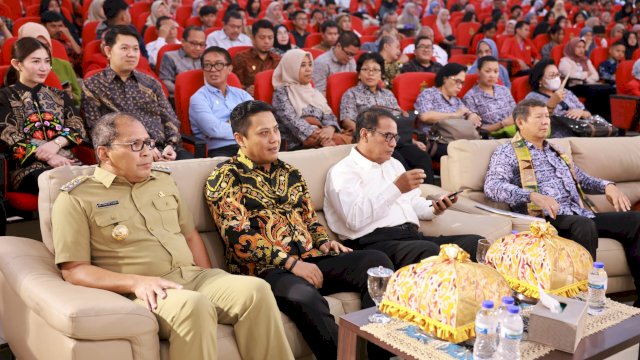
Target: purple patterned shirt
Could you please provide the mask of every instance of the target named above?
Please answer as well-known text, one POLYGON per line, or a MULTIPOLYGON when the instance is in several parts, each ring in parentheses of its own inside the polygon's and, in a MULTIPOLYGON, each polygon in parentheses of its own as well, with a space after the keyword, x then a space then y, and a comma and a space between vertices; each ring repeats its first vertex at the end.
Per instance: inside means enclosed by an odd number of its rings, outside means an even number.
POLYGON ((479 115, 483 125, 490 125, 495 124, 511 116, 516 104, 508 88, 501 85, 495 85, 493 96, 480 88, 477 84, 465 94, 463 100, 469 110, 479 115))
MULTIPOLYGON (((457 97, 451 97, 448 101, 437 87, 432 87, 424 90, 418 97, 414 106, 417 111, 421 113, 432 111, 444 113, 452 113, 457 111, 460 107, 466 105, 457 97)), ((431 126, 430 124, 423 124, 421 131, 428 132, 431 126)))
MULTIPOLYGON (((577 215, 594 218, 593 212, 580 206, 580 196, 568 166, 554 150, 550 148, 549 143, 545 141, 543 149, 538 149, 531 143, 527 141, 527 146, 530 152, 540 193, 554 198, 560 206, 559 215, 577 215)), ((491 200, 508 204, 513 211, 526 214, 530 191, 522 188, 518 163, 512 143, 500 145, 493 153, 485 179, 484 190, 485 195, 491 200)), ((605 186, 612 182, 597 178, 591 177, 575 166, 576 174, 582 188, 587 193, 604 193, 605 186)))

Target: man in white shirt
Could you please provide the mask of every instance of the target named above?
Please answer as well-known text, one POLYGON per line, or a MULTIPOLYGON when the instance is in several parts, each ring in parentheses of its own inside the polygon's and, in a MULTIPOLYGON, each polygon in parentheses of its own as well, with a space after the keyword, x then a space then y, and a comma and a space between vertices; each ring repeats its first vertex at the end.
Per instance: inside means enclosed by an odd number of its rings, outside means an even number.
POLYGON ((252 46, 252 41, 248 36, 242 33, 243 24, 242 17, 239 12, 233 11, 225 13, 223 20, 223 29, 215 31, 208 35, 206 42, 207 47, 216 46, 223 48, 227 51, 230 47, 239 46, 252 46))
POLYGON ((157 39, 146 44, 145 46, 149 55, 149 61, 151 65, 155 67, 157 63, 157 57, 160 50, 165 44, 182 44, 177 38, 179 24, 174 20, 167 16, 161 16, 156 21, 156 27, 158 30, 158 37, 157 39))
POLYGON ((360 113, 356 121, 355 139, 357 144, 348 156, 335 165, 328 173, 325 188, 324 212, 329 227, 346 245, 355 249, 374 249, 386 253, 397 268, 418 262, 425 258, 438 254, 440 244, 455 243, 469 253, 474 261, 479 235, 468 235, 431 237, 423 235, 418 229, 420 220, 429 220, 439 215, 456 202, 458 197, 441 196, 436 202, 421 197, 420 185, 426 176, 422 168, 406 171, 399 161, 391 157, 398 139, 397 126, 392 114, 380 108, 371 108, 360 113))

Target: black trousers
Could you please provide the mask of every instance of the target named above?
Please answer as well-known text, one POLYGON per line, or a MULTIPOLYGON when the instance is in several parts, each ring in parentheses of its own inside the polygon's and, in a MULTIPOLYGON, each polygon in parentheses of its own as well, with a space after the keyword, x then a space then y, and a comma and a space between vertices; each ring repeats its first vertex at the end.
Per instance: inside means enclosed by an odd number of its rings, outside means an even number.
POLYGON ((338 329, 334 316, 330 312, 328 303, 323 296, 339 292, 359 292, 362 300, 362 308, 370 307, 375 305, 368 293, 367 282, 367 270, 372 267, 382 266, 393 269, 393 265, 386 255, 378 251, 356 251, 335 256, 326 256, 304 259, 305 262, 316 263, 323 275, 323 288, 317 289, 306 280, 280 268, 275 268, 263 271, 259 276, 270 284, 279 308, 284 313, 293 321, 318 360, 331 359, 337 359, 338 329))
POLYGON ((430 156, 427 152, 423 151, 414 144, 412 142, 407 144, 398 144, 396 147, 392 156, 399 161, 400 161, 406 170, 418 169, 422 169, 427 176, 424 182, 428 184, 434 184, 434 176, 432 166, 432 160, 430 156))
POLYGON ((594 259, 596 258, 596 252, 598 245, 598 237, 604 237, 611 238, 620 242, 624 248, 626 255, 626 259, 635 283, 636 289, 636 293, 640 295, 640 212, 631 211, 629 212, 619 212, 597 213, 593 219, 581 216, 573 215, 558 215, 555 220, 550 220, 550 222, 558 231, 559 235, 573 240, 577 242, 587 249, 594 259))
POLYGON ((438 255, 440 249, 440 245, 452 243, 456 244, 469 253, 472 261, 475 261, 477 245, 478 241, 481 237, 477 235, 462 235, 433 237, 423 235, 415 224, 407 223, 402 225, 391 227, 378 228, 369 234, 346 243, 356 249, 378 250, 386 254, 391 260, 396 269, 419 262, 423 259, 431 256, 438 255))
POLYGON ((237 155, 239 149, 239 145, 235 144, 233 144, 226 146, 208 150, 208 157, 212 158, 213 157, 219 156, 232 157, 236 155, 237 155))
POLYGON ((583 85, 576 85, 569 88, 577 97, 585 97, 585 106, 588 111, 593 114, 598 114, 610 122, 611 120, 611 113, 610 102, 605 100, 612 94, 615 94, 616 89, 607 84, 587 84, 583 85))

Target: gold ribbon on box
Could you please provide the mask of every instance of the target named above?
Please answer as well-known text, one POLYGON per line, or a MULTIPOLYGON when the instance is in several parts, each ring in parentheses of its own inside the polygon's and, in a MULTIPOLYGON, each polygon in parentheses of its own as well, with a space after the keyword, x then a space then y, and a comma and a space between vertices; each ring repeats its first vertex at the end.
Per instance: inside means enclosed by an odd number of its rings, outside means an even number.
POLYGON ((475 336, 475 316, 483 300, 492 300, 497 304, 503 296, 510 295, 511 291, 508 284, 499 273, 490 267, 471 262, 469 254, 454 244, 441 245, 439 255, 430 257, 418 263, 407 266, 397 271, 390 280, 380 307, 381 311, 400 319, 416 324, 427 333, 438 338, 456 343, 464 341, 475 336))
POLYGON ((576 242, 558 236, 555 228, 547 222, 533 222, 530 226, 530 231, 504 237, 493 243, 487 252, 485 260, 486 264, 496 269, 508 282, 512 289, 529 297, 539 298, 538 286, 549 293, 567 297, 571 297, 587 289, 587 277, 594 261, 586 249, 576 242))

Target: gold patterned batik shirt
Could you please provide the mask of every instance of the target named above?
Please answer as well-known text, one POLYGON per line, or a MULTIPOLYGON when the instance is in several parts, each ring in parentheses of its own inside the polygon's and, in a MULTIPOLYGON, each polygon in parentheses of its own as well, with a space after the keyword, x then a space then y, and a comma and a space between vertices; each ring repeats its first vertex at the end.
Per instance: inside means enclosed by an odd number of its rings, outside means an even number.
POLYGON ((219 166, 208 178, 205 187, 205 195, 214 221, 225 244, 225 253, 230 273, 256 275, 265 269, 284 266, 289 257, 305 258, 323 255, 318 248, 328 241, 327 231, 320 223, 312 206, 308 188, 300 172, 290 165, 279 160, 271 164, 269 171, 255 164, 240 150, 237 155, 219 166))

